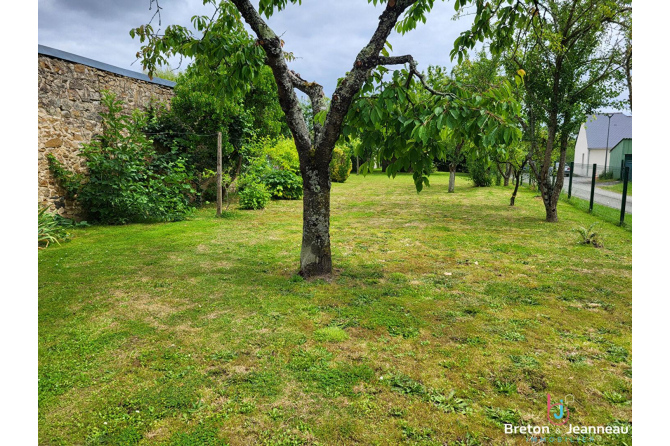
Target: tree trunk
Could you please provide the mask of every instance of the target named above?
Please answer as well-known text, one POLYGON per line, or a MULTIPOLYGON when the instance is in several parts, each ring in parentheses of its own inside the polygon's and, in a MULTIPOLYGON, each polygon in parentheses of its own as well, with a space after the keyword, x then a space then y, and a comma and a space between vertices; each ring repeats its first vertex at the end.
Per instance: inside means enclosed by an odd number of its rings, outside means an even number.
POLYGON ((300 275, 308 277, 332 274, 332 262, 329 232, 330 212, 330 195, 331 183, 328 168, 308 166, 303 169, 303 234, 300 261, 300 275))
POLYGON ((512 166, 509 162, 508 164, 507 162, 505 172, 503 175, 504 180, 504 184, 502 184, 506 187, 509 186, 509 180, 512 175, 512 166))
POLYGON ((520 184, 520 180, 523 174, 523 171, 525 166, 527 162, 527 159, 523 161, 523 162, 518 170, 513 170, 514 175, 515 179, 515 187, 512 195, 510 199, 510 206, 514 206, 515 204, 515 200, 520 184))
POLYGON ((450 163, 449 168, 450 173, 449 180, 449 185, 448 190, 449 194, 454 192, 455 180, 455 171, 456 167, 455 163, 450 163))

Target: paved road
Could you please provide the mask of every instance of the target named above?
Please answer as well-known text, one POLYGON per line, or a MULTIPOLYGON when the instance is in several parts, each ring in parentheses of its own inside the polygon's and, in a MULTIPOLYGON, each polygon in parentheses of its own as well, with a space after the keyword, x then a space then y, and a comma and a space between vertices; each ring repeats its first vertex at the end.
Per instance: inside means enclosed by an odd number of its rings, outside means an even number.
MULTIPOLYGON (((594 193, 594 202, 608 207, 620 210, 622 194, 615 192, 604 190, 596 186, 596 189, 594 193)), ((587 177, 573 176, 572 195, 573 196, 590 201, 591 178, 587 177)), ((632 214, 632 196, 628 196, 626 202, 626 213, 632 214)), ((563 190, 567 195, 569 183, 569 178, 565 177, 564 180, 564 185, 563 190)), ((523 182, 528 185, 528 176, 524 174, 523 182)))
MULTIPOLYGON (((622 194, 620 193, 604 190, 596 186, 594 194, 594 202, 608 207, 620 210, 622 194)), ((591 178, 587 177, 573 176, 572 192, 572 196, 587 200, 590 200, 591 178)), ((626 200, 626 213, 632 214, 632 196, 628 196, 626 200)), ((565 178, 563 190, 567 195, 569 178, 565 178)))

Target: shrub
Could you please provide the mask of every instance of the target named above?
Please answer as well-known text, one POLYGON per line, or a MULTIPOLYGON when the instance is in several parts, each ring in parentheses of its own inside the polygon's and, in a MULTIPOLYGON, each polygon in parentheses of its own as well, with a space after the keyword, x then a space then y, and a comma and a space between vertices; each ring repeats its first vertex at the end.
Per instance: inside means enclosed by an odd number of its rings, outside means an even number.
POLYGON ((271 195, 267 188, 263 183, 255 181, 246 182, 244 189, 239 192, 239 204, 241 209, 249 209, 254 210, 263 209, 267 204, 270 201, 271 195))
POLYGON ((333 151, 332 158, 329 168, 331 180, 335 182, 344 183, 349 176, 352 169, 352 164, 350 156, 348 152, 340 147, 335 147, 333 151))
POLYGON ((475 151, 467 158, 467 167, 470 178, 472 179, 475 186, 480 187, 490 187, 493 181, 491 174, 490 161, 485 154, 479 154, 475 151))
POLYGON ((288 171, 300 176, 300 167, 299 158, 295 144, 293 140, 289 138, 284 138, 273 141, 267 139, 261 140, 262 152, 269 160, 273 168, 288 171))
POLYGON ((290 171, 284 170, 273 170, 263 177, 263 182, 267 187, 273 198, 292 200, 300 199, 303 194, 302 179, 290 171))
POLYGON ((46 248, 53 243, 60 244, 60 242, 68 239, 70 235, 60 223, 55 214, 49 213, 47 207, 40 209, 38 208, 38 246, 46 248))
POLYGON ((102 113, 103 132, 90 143, 82 145, 81 154, 86 160, 88 175, 75 174, 67 170, 52 156, 48 157, 51 170, 70 196, 77 199, 92 220, 104 223, 115 224, 144 221, 173 221, 182 219, 192 210, 188 205, 188 194, 193 192, 183 158, 156 154, 151 143, 141 131, 146 123, 146 115, 136 109, 131 116, 121 114, 123 105, 111 92, 103 92, 102 102, 108 111, 102 113))

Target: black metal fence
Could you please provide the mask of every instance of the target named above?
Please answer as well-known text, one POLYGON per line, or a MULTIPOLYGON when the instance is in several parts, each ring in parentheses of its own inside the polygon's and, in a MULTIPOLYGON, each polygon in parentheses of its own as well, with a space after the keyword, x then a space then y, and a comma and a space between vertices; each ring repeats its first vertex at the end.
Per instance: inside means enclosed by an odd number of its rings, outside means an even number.
POLYGON ((632 214, 632 165, 623 163, 617 168, 610 166, 606 169, 595 164, 587 165, 571 163, 566 169, 563 189, 569 199, 573 196, 589 201, 589 212, 593 211, 594 203, 620 210, 620 224, 623 225, 626 213, 632 214))
MULTIPOLYGON (((632 165, 630 161, 627 163, 622 161, 617 165, 609 165, 606 167, 597 164, 582 164, 574 163, 573 167, 571 167, 571 171, 574 175, 584 177, 591 177, 593 172, 594 166, 596 166, 596 176, 599 181, 608 180, 619 181, 623 181, 624 178, 625 168, 628 167, 628 181, 632 183, 632 165)), ((566 168, 566 178, 569 171, 566 168)))

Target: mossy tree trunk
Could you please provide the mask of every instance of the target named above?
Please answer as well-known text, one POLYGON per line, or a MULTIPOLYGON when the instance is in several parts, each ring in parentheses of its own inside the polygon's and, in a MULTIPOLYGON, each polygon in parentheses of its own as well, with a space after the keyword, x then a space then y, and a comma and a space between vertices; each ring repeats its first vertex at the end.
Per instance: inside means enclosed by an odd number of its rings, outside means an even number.
POLYGON ((359 52, 352 67, 341 81, 332 96, 329 110, 322 125, 315 117, 326 108, 325 96, 322 85, 304 80, 287 66, 281 38, 270 28, 249 0, 231 0, 242 16, 258 38, 257 42, 267 55, 266 63, 272 70, 277 86, 279 102, 285 114, 288 126, 293 136, 299 156, 303 181, 303 236, 300 261, 300 274, 304 277, 326 275, 332 273, 332 263, 329 232, 330 208, 330 178, 328 168, 335 145, 340 135, 345 117, 354 98, 370 75, 372 69, 380 65, 393 65, 414 63, 412 56, 379 56, 399 18, 416 0, 390 0, 379 18, 379 23, 368 44, 359 52), (295 89, 306 94, 311 99, 313 132, 310 135, 295 89))

